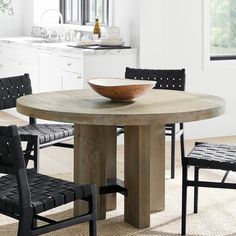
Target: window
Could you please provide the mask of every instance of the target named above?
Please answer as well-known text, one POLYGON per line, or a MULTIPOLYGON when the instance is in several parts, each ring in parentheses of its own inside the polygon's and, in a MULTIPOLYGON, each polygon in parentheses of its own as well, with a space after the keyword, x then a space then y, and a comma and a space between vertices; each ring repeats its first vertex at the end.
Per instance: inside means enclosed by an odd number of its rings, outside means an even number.
POLYGON ((108 25, 108 18, 109 20, 108 12, 109 6, 108 4, 109 0, 60 0, 60 10, 63 16, 64 20, 65 23, 72 24, 89 25, 94 24, 96 18, 98 18, 100 22, 101 25, 108 25))
POLYGON ((210 0, 210 11, 211 15, 210 24, 210 46, 211 60, 222 60, 236 59, 236 0, 210 0))

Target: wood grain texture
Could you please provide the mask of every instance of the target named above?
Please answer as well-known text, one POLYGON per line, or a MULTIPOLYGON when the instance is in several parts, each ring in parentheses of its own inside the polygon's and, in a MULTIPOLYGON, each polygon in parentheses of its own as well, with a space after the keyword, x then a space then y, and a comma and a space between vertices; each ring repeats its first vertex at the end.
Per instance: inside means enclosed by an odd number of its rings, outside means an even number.
POLYGON ((139 228, 145 228, 150 226, 150 147, 150 126, 126 126, 125 130, 125 185, 128 190, 128 196, 125 200, 125 221, 126 221, 139 228))
MULTIPOLYGON (((97 219, 105 219, 106 215, 106 195, 99 195, 99 186, 105 186, 107 182, 107 161, 112 155, 116 156, 116 131, 115 127, 106 126, 80 125, 75 125, 74 156, 74 181, 80 184, 96 184, 97 188, 97 219)), ((75 214, 82 213, 88 208, 83 203, 75 203, 75 214)), ((115 206, 115 203, 109 203, 114 206, 115 206)), ((115 200, 114 196, 111 197, 115 200)), ((109 200, 112 202, 112 199, 109 200)))
MULTIPOLYGON (((107 162, 107 180, 112 179, 116 179, 117 177, 117 160, 116 155, 117 155, 116 151, 117 145, 116 131, 116 127, 112 126, 108 126, 104 131, 105 139, 103 139, 106 145, 105 150, 104 150, 107 162), (107 142, 108 138, 110 140, 107 142)), ((111 193, 113 194, 107 194, 106 197, 106 210, 108 211, 117 209, 116 208, 117 202, 116 193, 111 193)))
POLYGON ((151 180, 150 185, 151 190, 150 201, 151 206, 150 207, 151 212, 161 211, 165 209, 165 125, 156 125, 150 127, 150 182, 151 180))
POLYGON ((134 100, 134 102, 110 102, 110 100, 102 97, 91 90, 77 90, 75 91, 65 91, 37 94, 24 96, 17 99, 17 111, 23 114, 39 118, 58 121, 82 124, 99 125, 148 125, 185 122, 206 119, 218 116, 224 113, 225 107, 224 100, 218 97, 209 95, 189 93, 180 91, 160 90, 152 90, 145 95, 134 100))
POLYGON ((125 185, 128 189, 128 196, 125 200, 125 220, 138 228, 145 228, 150 226, 150 211, 153 212, 165 210, 165 125, 156 125, 154 126, 126 126, 125 129, 125 185))

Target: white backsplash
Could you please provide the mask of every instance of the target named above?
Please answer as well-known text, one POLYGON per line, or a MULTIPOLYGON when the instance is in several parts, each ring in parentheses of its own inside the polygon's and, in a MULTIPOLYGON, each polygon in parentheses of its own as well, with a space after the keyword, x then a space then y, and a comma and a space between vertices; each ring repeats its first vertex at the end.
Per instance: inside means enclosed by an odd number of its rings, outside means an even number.
POLYGON ((55 39, 61 39, 62 41, 66 41, 75 42, 79 41, 81 38, 86 37, 89 39, 92 39, 93 37, 93 31, 92 33, 93 27, 86 27, 86 29, 78 26, 79 27, 73 26, 75 27, 70 27, 63 25, 42 26, 38 25, 34 25, 32 28, 31 32, 31 36, 34 37, 46 38, 55 39))

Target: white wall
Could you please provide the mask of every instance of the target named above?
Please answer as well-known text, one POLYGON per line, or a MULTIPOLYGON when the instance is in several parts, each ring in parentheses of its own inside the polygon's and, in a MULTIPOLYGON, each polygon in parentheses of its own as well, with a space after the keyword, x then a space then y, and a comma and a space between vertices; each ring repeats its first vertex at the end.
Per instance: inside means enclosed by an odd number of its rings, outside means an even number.
POLYGON ((33 25, 34 10, 33 5, 34 7, 34 0, 20 0, 24 5, 24 10, 23 8, 24 13, 23 18, 23 26, 24 32, 23 30, 23 35, 25 35, 29 36, 31 32, 31 29, 33 25))
POLYGON ((45 11, 49 9, 55 9, 59 11, 59 0, 49 0, 51 1, 45 0, 34 0, 34 7, 33 5, 34 13, 34 24, 40 24, 44 22, 41 22, 41 17, 44 12, 45 14, 43 20, 48 20, 48 17, 53 17, 53 19, 50 18, 50 20, 55 20, 55 22, 58 22, 58 15, 55 10, 55 12, 51 11, 46 14, 45 11))
POLYGON ((204 67, 203 58, 205 54, 203 51, 204 42, 203 25, 203 1, 189 0, 148 0, 150 1, 141 0, 140 7, 140 42, 140 67, 145 68, 186 68, 186 90, 196 92, 212 94, 225 98, 227 112, 221 117, 208 120, 186 124, 186 134, 188 138, 199 137, 204 137, 230 135, 236 135, 236 95, 235 91, 236 83, 236 66, 228 69, 218 68, 210 68, 204 67))
POLYGON ((17 36, 30 35, 33 24, 40 24, 41 14, 47 9, 53 8, 58 9, 59 9, 59 0, 49 0, 51 1, 45 0, 13 0, 14 15, 13 16, 9 16, 5 14, 0 13, 0 21, 1 25, 0 30, 0 37, 8 37, 17 36))
POLYGON ((23 34, 23 6, 22 1, 24 0, 13 0, 14 15, 12 16, 10 16, 1 12, 0 13, 0 37, 7 37, 14 36, 18 36, 23 34))
POLYGON ((114 14, 113 18, 114 20, 113 24, 119 26, 121 29, 121 35, 126 43, 126 44, 131 45, 134 47, 139 48, 139 34, 140 34, 139 30, 140 26, 139 21, 140 17, 139 8, 140 4, 140 0, 113 0, 113 5, 114 9, 113 14, 114 14))

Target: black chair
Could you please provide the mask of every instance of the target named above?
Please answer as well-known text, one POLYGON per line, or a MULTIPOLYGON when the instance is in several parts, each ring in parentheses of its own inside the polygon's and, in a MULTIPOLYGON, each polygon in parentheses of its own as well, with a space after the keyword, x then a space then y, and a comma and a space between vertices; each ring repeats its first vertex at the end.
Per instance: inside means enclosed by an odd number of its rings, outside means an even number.
POLYGON ((9 126, 7 127, 0 127, 0 173, 7 174, 0 177, 0 213, 19 220, 18 236, 24 236, 39 235, 80 223, 89 221, 89 231, 90 236, 96 236, 96 204, 95 185, 82 185, 80 186, 75 183, 51 177, 37 173, 35 169, 25 169, 25 166, 20 137, 16 126, 9 126), (38 214, 70 202, 77 200, 78 199, 88 202, 88 213, 83 215, 59 221, 55 221, 51 219, 44 217, 38 214), (37 219, 48 224, 41 226, 37 226, 37 219))
MULTIPOLYGON (((37 124, 35 118, 29 117, 29 124, 24 126, 19 126, 18 129, 21 139, 21 141, 26 141, 27 143, 26 149, 24 152, 30 153, 30 155, 26 155, 30 158, 25 161, 27 166, 29 160, 33 160, 35 169, 38 169, 39 149, 41 149, 53 145, 63 147, 73 148, 73 144, 63 143, 62 142, 72 139, 74 134, 74 129, 72 125, 62 124, 37 124)), ((31 82, 28 74, 23 74, 25 75, 4 78, 0 79, 0 110, 16 107, 16 102, 17 98, 25 95, 32 94, 31 82)))
MULTIPOLYGON (((129 79, 144 80, 149 80, 156 81, 156 83, 154 89, 160 89, 177 90, 184 91, 185 89, 185 69, 178 70, 170 69, 159 70, 145 69, 140 69, 128 68, 127 66, 125 74, 125 78, 129 79)), ((173 179, 175 176, 175 141, 177 136, 181 136, 180 137, 181 157, 184 157, 184 130, 183 123, 179 123, 179 129, 176 128, 176 124, 167 124, 166 127, 166 134, 167 136, 171 136, 171 178, 173 179)), ((119 128, 118 130, 118 134, 122 133, 122 132, 119 128)))
POLYGON ((219 144, 200 143, 196 143, 195 146, 188 156, 182 159, 183 170, 182 183, 182 217, 181 234, 184 235, 186 234, 186 220, 187 198, 187 186, 194 186, 194 213, 197 213, 198 209, 198 187, 220 188, 231 189, 236 189, 236 184, 232 183, 224 183, 230 171, 236 171, 236 146, 219 144), (222 170, 226 172, 221 182, 199 181, 199 170, 200 168, 214 169, 218 169, 222 170), (194 166, 194 180, 188 180, 188 167, 194 166))

